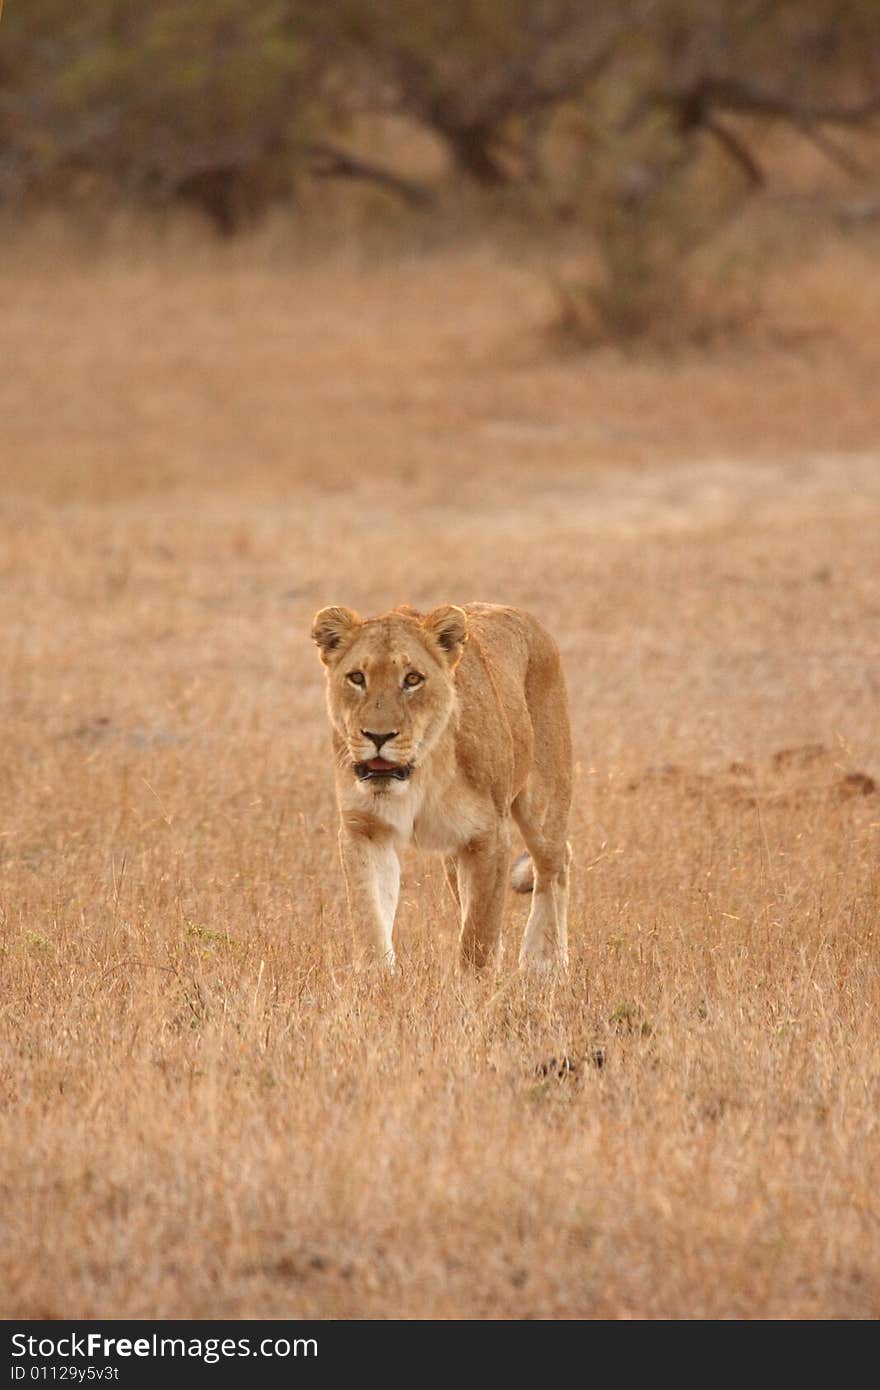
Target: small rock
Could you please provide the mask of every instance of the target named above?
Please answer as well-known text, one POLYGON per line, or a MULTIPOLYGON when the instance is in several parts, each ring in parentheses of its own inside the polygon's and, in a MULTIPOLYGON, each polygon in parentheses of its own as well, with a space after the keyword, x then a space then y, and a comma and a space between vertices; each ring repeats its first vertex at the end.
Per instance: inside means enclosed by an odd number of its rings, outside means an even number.
POLYGON ((838 788, 843 796, 872 795, 877 789, 875 780, 870 776, 861 772, 852 772, 845 775, 838 783, 838 788))

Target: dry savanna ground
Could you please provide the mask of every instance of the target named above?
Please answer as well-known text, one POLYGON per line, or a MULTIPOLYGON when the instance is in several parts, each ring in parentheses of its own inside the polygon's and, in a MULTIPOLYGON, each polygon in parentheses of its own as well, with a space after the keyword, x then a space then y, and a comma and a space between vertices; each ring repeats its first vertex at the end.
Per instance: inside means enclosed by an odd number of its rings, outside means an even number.
POLYGON ((7 1317, 876 1317, 880 1312, 880 820, 878 723, 880 636, 880 285, 875 256, 853 244, 818 255, 771 288, 780 334, 670 359, 564 352, 544 330, 553 305, 538 266, 479 247, 369 263, 207 249, 100 259, 10 250, 0 270, 2 757, 0 779, 0 1312, 7 1317), (527 905, 511 895, 506 962, 489 981, 457 973, 453 914, 436 861, 408 857, 399 927, 401 973, 389 984, 350 973, 320 669, 307 635, 313 610, 334 600, 364 609, 476 598, 527 605, 557 634, 569 678, 576 747, 571 975, 537 986, 512 970, 527 905))

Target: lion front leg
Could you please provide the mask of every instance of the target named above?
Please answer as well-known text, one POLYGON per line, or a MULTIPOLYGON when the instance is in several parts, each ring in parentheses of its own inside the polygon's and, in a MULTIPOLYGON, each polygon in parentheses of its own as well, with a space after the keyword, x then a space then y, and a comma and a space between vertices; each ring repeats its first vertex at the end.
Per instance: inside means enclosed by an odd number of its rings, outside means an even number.
POLYGON ((460 958, 463 965, 480 968, 497 963, 500 952, 500 937, 506 898, 509 863, 509 832, 502 825, 492 834, 475 840, 458 854, 457 863, 461 908, 460 958))
POLYGON ((395 968, 393 930, 399 895, 400 865, 391 834, 375 828, 368 830, 354 828, 343 822, 339 838, 340 854, 345 880, 350 920, 356 945, 357 965, 362 968, 372 965, 381 965, 391 974, 395 968))

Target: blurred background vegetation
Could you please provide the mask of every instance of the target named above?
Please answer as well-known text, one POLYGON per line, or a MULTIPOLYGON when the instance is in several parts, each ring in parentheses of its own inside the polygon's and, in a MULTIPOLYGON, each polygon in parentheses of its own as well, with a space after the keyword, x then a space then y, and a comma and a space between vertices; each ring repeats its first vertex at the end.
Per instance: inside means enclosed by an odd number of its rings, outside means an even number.
POLYGON ((0 208, 18 220, 37 207, 195 209, 220 236, 235 237, 279 205, 314 205, 314 189, 330 180, 357 184, 383 205, 429 220, 463 192, 491 220, 500 202, 543 236, 555 227, 576 227, 591 239, 596 261, 588 278, 559 284, 561 319, 575 334, 635 338, 688 313, 703 249, 774 176, 761 157, 769 131, 787 130, 853 187, 841 216, 860 222, 880 218, 876 138, 880 121, 880 3, 876 0, 442 0, 116 0, 71 5, 61 0, 7 0, 0 27, 0 208))

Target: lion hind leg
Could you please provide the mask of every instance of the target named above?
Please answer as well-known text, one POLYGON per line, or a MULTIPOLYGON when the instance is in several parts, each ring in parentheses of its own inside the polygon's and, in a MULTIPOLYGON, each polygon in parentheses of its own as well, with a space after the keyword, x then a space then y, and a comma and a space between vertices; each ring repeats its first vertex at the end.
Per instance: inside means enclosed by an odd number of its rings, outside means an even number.
POLYGON ((558 656, 555 661, 537 662, 526 678, 526 696, 534 739, 531 769, 511 808, 530 856, 533 882, 531 907, 520 951, 520 965, 564 969, 567 964, 567 914, 571 851, 567 836, 572 787, 571 743, 564 684, 558 671, 558 656))
POLYGON ((566 968, 568 958, 567 917, 570 871, 572 852, 566 837, 569 803, 568 789, 565 785, 559 800, 554 800, 546 785, 541 785, 535 768, 526 786, 514 802, 512 810, 528 850, 527 863, 515 862, 512 877, 516 888, 516 878, 529 885, 518 891, 532 891, 532 902, 520 952, 520 967, 530 966, 566 968))
POLYGON ((519 960, 521 968, 529 967, 566 969, 568 964, 567 918, 570 875, 571 847, 566 843, 563 865, 557 872, 548 874, 536 873, 531 908, 522 941, 519 960))

